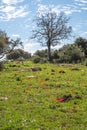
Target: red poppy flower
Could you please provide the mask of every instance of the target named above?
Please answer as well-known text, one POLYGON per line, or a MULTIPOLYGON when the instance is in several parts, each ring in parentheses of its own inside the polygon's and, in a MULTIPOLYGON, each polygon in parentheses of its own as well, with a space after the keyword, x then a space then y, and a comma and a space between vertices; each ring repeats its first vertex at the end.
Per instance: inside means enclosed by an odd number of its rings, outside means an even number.
POLYGON ((71 90, 72 93, 76 92, 74 91, 76 90, 71 90))
POLYGON ((42 80, 39 81, 42 82, 43 82, 43 78, 42 80))
POLYGON ((55 99, 56 98, 51 98, 51 101, 54 101, 55 99))
POLYGON ((48 88, 48 84, 44 84, 46 85, 46 88, 48 88))
POLYGON ((15 89, 18 90, 18 88, 15 89))
POLYGON ((29 84, 29 87, 32 87, 32 84, 29 84))
POLYGON ((77 106, 72 106, 73 109, 77 108, 77 106))
POLYGON ((64 100, 64 98, 61 98, 57 99, 57 102, 63 102, 64 100))

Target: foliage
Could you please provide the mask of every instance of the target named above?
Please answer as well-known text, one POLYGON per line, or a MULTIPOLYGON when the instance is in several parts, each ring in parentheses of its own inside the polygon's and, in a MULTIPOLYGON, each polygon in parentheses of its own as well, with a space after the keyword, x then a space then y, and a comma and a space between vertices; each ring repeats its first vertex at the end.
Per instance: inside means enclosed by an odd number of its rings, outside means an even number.
POLYGON ((36 63, 40 63, 41 58, 38 56, 33 56, 32 59, 33 62, 36 63))
POLYGON ((40 17, 38 16, 35 21, 36 22, 36 26, 37 26, 36 30, 33 30, 33 37, 31 38, 36 38, 38 42, 39 42, 43 45, 41 46, 47 46, 48 52, 48 59, 50 62, 51 58, 51 46, 57 46, 55 45, 60 44, 60 41, 64 39, 67 39, 71 34, 72 30, 71 26, 68 26, 68 24, 69 18, 66 17, 64 13, 60 13, 59 15, 51 11, 48 11, 50 12, 41 15, 40 17))
POLYGON ((47 58, 47 49, 43 50, 38 50, 33 54, 36 55, 42 58, 47 58))
POLYGON ((15 47, 22 46, 23 43, 22 43, 20 38, 18 38, 15 40, 11 39, 10 41, 10 39, 7 35, 5 31, 0 30, 0 58, 1 58, 5 55, 13 51, 15 47))
POLYGON ((84 53, 85 53, 87 59, 87 39, 85 39, 81 37, 80 37, 76 39, 75 42, 77 46, 81 48, 84 53))
POLYGON ((14 50, 10 53, 7 55, 7 59, 13 59, 13 60, 21 58, 26 59, 30 59, 31 58, 31 54, 27 52, 23 51, 25 50, 20 49, 16 49, 14 50))
POLYGON ((54 50, 52 53, 52 59, 56 59, 55 60, 59 58, 58 51, 59 50, 54 50))
POLYGON ((87 66, 87 59, 86 59, 81 63, 86 66, 87 66))
POLYGON ((3 130, 61 130, 86 130, 87 126, 87 68, 86 66, 69 64, 61 65, 55 64, 57 65, 51 64, 35 64, 31 62, 27 61, 22 63, 17 61, 12 61, 14 62, 8 62, 4 64, 5 66, 5 70, 1 72, 0 73, 0 125, 0 129, 3 130), (33 72, 31 68, 33 67, 40 67, 42 71, 37 71, 33 72), (11 67, 14 66, 15 64, 15 67, 11 67))
POLYGON ((76 63, 81 62, 84 58, 84 54, 81 50, 81 49, 76 46, 77 45, 72 44, 71 45, 67 45, 63 47, 63 48, 59 50, 58 54, 59 56, 59 60, 60 62, 71 63, 75 62, 76 63))
POLYGON ((2 58, 4 54, 5 51, 6 53, 9 49, 9 45, 10 43, 9 38, 5 32, 1 30, 0 31, 0 58, 2 58))

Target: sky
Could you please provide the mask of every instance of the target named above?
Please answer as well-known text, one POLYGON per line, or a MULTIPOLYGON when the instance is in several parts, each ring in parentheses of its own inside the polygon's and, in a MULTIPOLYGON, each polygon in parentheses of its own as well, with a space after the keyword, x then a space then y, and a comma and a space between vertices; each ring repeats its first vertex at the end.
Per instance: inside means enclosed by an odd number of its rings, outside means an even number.
MULTIPOLYGON (((34 40, 29 39, 32 35, 32 30, 35 29, 35 24, 33 21, 33 20, 37 15, 38 13, 42 13, 47 12, 50 7, 54 12, 58 13, 62 11, 66 14, 67 17, 70 17, 69 24, 71 26, 72 26, 74 37, 70 39, 67 41, 63 42, 64 44, 73 43, 77 37, 81 36, 79 37, 87 38, 87 0, 0 0, 0 30, 1 30, 5 31, 10 38, 15 39, 20 37, 24 44, 24 50, 30 52, 30 53, 34 53, 37 50, 46 49, 40 45, 41 44, 34 40)), ((52 49, 57 49, 63 45, 57 45, 57 46, 52 49)))

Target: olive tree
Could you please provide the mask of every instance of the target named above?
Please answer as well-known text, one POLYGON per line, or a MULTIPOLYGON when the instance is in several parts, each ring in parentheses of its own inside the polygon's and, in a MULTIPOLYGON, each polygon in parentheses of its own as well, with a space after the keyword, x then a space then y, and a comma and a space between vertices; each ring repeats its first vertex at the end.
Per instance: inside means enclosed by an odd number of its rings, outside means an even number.
POLYGON ((0 58, 1 58, 5 55, 13 51, 15 47, 18 47, 19 45, 23 46, 23 45, 22 41, 18 38, 15 40, 10 39, 7 35, 5 31, 0 30, 0 58))

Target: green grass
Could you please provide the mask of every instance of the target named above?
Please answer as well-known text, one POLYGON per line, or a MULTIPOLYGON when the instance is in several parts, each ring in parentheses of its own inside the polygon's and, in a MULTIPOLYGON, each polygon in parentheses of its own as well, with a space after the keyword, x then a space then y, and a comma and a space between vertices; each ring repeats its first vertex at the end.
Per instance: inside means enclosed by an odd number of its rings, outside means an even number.
POLYGON ((33 63, 29 61, 23 62, 23 64, 16 61, 12 62, 10 62, 5 64, 5 69, 1 72, 0 73, 0 130, 86 130, 87 128, 87 68, 86 66, 76 65, 67 65, 61 66, 63 65, 45 64, 33 64, 33 63), (66 101, 60 102, 59 100, 65 96, 63 95, 69 95, 72 97, 68 100, 64 100, 66 101), (41 67, 42 70, 33 72, 31 69, 33 67, 41 67), (59 72, 64 70, 64 73, 59 72))

